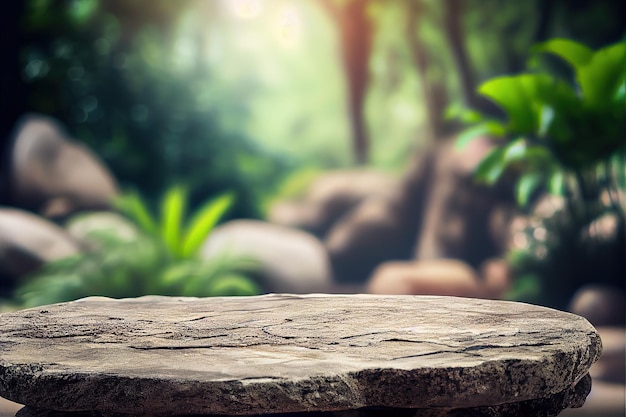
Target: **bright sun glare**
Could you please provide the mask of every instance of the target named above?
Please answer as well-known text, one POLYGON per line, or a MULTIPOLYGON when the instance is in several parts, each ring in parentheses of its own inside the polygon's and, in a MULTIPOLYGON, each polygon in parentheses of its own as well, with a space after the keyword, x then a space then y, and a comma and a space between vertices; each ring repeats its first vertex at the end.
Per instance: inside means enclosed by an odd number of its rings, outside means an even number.
POLYGON ((287 4, 283 4, 273 10, 267 10, 267 3, 264 3, 260 0, 232 0, 227 3, 237 18, 248 21, 261 19, 265 20, 273 35, 282 47, 293 47, 297 45, 301 38, 302 26, 302 22, 297 9, 294 5, 287 4))
POLYGON ((257 17, 261 14, 262 10, 262 6, 260 0, 236 0, 229 4, 231 4, 237 17, 244 19, 252 19, 257 17))
POLYGON ((284 9, 280 11, 277 26, 276 35, 280 43, 286 46, 294 46, 299 42, 301 33, 301 22, 295 9, 285 7, 284 9))

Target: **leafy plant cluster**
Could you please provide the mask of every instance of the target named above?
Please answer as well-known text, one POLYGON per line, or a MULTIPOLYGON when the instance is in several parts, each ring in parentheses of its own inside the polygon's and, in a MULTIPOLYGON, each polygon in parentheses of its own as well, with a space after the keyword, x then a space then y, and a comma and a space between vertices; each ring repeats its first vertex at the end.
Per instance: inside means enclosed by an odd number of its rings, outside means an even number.
POLYGON ((498 139, 498 146, 481 161, 475 172, 476 180, 493 185, 505 175, 517 177, 515 194, 519 205, 526 208, 542 190, 563 197, 564 205, 548 218, 540 219, 527 235, 529 242, 527 249, 510 254, 513 265, 519 274, 517 296, 530 295, 553 298, 552 303, 561 306, 578 286, 590 282, 607 282, 623 287, 623 277, 626 272, 622 259, 625 247, 626 181, 626 43, 622 42, 595 51, 571 40, 554 39, 533 47, 532 71, 516 75, 499 77, 487 81, 478 88, 478 92, 498 105, 506 115, 506 121, 473 111, 451 112, 472 125, 458 137, 457 146, 461 147, 478 135, 488 135, 498 139), (587 232, 594 222, 607 215, 614 216, 616 225, 612 239, 601 241, 592 239, 587 232), (545 69, 540 58, 545 55, 552 55, 565 62, 571 70, 573 77, 554 75, 545 69), (532 234, 538 228, 543 228, 549 238, 541 242, 532 234))
MULTIPOLYGON (((509 167, 522 173, 517 185, 517 200, 523 206, 527 204, 533 191, 544 184, 553 193, 561 195, 566 191, 564 187, 578 187, 566 190, 581 197, 587 197, 586 176, 604 162, 609 162, 618 153, 624 153, 626 117, 625 95, 626 63, 626 43, 618 43, 595 52, 579 43, 564 39, 555 39, 534 47, 534 53, 548 53, 556 55, 570 64, 574 70, 576 82, 572 85, 565 80, 543 72, 531 72, 518 75, 500 77, 487 81, 479 87, 478 92, 496 103, 505 111, 507 118, 505 122, 473 112, 463 114, 464 120, 475 124, 459 136, 457 144, 461 147, 478 134, 488 134, 501 140, 501 145, 497 147, 481 162, 476 171, 476 178, 489 184, 494 184, 509 167), (572 174, 575 184, 565 183, 572 174)), ((608 177, 612 172, 604 172, 608 177)))
POLYGON ((251 277, 257 268, 257 263, 252 259, 239 257, 234 258, 225 253, 211 260, 200 259, 199 252, 202 244, 228 209, 232 206, 234 198, 232 193, 223 194, 209 201, 199 209, 185 223, 187 192, 183 187, 176 186, 169 189, 162 199, 159 219, 153 215, 142 198, 135 192, 128 193, 118 200, 118 206, 136 225, 136 231, 131 238, 122 236, 113 230, 94 230, 87 236, 90 246, 84 253, 47 264, 18 290, 18 296, 26 307, 72 300, 93 295, 121 298, 145 295, 197 296, 254 295, 261 291, 259 286, 251 277))

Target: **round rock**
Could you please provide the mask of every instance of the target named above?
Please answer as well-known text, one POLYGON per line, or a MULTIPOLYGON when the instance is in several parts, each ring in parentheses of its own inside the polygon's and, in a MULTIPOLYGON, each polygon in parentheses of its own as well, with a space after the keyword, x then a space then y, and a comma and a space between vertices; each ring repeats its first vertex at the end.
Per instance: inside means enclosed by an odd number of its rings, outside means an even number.
POLYGON ((597 332, 584 318, 551 309, 513 302, 432 296, 310 295, 268 295, 251 297, 191 298, 146 297, 120 300, 91 298, 0 315, 0 396, 28 406, 31 410, 42 409, 70 412, 93 411, 106 415, 203 415, 212 414, 243 415, 313 411, 330 411, 377 407, 423 410, 441 416, 445 410, 474 408, 486 410, 494 406, 512 407, 534 401, 542 407, 562 408, 581 405, 589 390, 588 368, 600 356, 601 346, 597 332))

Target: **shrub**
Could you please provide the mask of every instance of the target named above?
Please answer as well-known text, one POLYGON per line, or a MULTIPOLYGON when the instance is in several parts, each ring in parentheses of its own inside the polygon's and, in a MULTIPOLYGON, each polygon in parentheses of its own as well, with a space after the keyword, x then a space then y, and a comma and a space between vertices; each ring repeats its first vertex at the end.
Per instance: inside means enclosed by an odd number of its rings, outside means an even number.
POLYGON ((541 300, 561 307, 577 286, 591 281, 609 282, 623 287, 624 265, 620 258, 625 246, 626 146, 626 43, 619 43, 594 51, 584 45, 565 39, 554 39, 533 47, 532 71, 517 75, 498 77, 487 81, 478 88, 478 92, 498 105, 506 115, 506 122, 474 111, 457 112, 458 117, 472 125, 458 137, 457 146, 461 147, 478 135, 487 134, 498 139, 498 145, 478 165, 475 174, 476 180, 493 185, 507 172, 517 176, 515 195, 520 206, 526 208, 538 191, 546 190, 564 198, 565 206, 548 219, 542 219, 535 227, 545 228, 550 239, 540 243, 530 233, 528 249, 510 255, 520 278, 514 294, 518 298, 533 294, 541 300), (611 215, 617 218, 615 234, 610 242, 593 241, 586 232, 601 216, 611 215), (553 74, 540 65, 543 55, 552 55, 565 62, 572 69, 573 79, 553 74))
POLYGON ((257 263, 252 259, 239 257, 234 258, 226 254, 207 261, 199 258, 198 253, 201 245, 233 202, 233 194, 223 194, 213 199, 200 208, 187 223, 182 223, 185 217, 186 193, 182 187, 173 187, 164 196, 161 203, 161 214, 159 220, 148 211, 145 203, 137 193, 128 193, 119 200, 119 207, 133 219, 140 230, 133 240, 121 239, 114 231, 95 231, 88 236, 94 247, 75 256, 48 263, 17 290, 18 299, 27 307, 71 300, 93 295, 121 298, 145 295, 197 296, 254 295, 261 291, 256 282, 250 277, 257 267, 257 263))

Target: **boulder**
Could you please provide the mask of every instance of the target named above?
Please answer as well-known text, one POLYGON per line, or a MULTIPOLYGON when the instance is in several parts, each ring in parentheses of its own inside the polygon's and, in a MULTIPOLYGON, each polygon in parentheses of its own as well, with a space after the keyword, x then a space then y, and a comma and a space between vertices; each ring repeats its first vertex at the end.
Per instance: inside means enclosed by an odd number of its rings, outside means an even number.
POLYGON ((267 220, 271 223, 287 227, 308 230, 312 228, 311 226, 312 220, 317 214, 317 208, 315 208, 309 203, 305 201, 296 201, 282 200, 271 203, 267 215, 267 220))
POLYGON ((388 188, 385 194, 368 198, 341 218, 329 231, 324 242, 328 250, 335 280, 341 284, 363 284, 380 263, 390 260, 409 260, 412 255, 428 190, 427 176, 432 168, 433 154, 432 150, 427 150, 417 156, 408 173, 400 182, 388 188))
POLYGON ((211 234, 200 250, 203 259, 212 259, 224 255, 235 258, 240 257, 248 257, 259 263, 258 275, 262 285, 267 292, 291 292, 295 293, 324 292, 329 288, 331 281, 331 273, 327 254, 325 248, 317 238, 305 232, 265 222, 252 220, 236 220, 224 224, 216 228, 211 234))
POLYGON ((367 285, 367 292, 374 294, 440 295, 496 299, 501 298, 510 284, 510 272, 508 266, 504 260, 494 259, 485 262, 480 269, 481 275, 469 265, 461 261, 445 259, 437 260, 422 260, 407 262, 384 262, 374 272, 367 285))
POLYGON ((291 202, 277 202, 270 209, 268 219, 274 223, 303 229, 320 237, 324 237, 333 224, 351 209, 369 197, 385 195, 396 185, 397 181, 390 175, 382 172, 367 170, 346 170, 342 171, 333 171, 320 175, 312 184, 301 201, 291 202))
POLYGON ((406 227, 405 218, 400 202, 400 196, 396 195, 390 198, 376 197, 369 198, 341 219, 330 232, 324 243, 329 253, 334 275, 336 281, 342 283, 364 282, 374 269, 382 262, 392 259, 409 259, 411 244, 414 238, 412 231, 406 227))
POLYGON ((105 233, 109 236, 119 239, 120 242, 129 242, 134 240, 138 236, 139 231, 135 225, 125 217, 120 214, 113 212, 102 211, 98 212, 82 213, 74 216, 66 222, 65 227, 68 233, 77 240, 83 242, 92 244, 97 243, 97 239, 94 240, 94 235, 100 233, 105 233))
POLYGON ((326 411, 338 416, 491 416, 508 417, 531 416, 555 416, 566 407, 581 407, 591 387, 589 368, 600 356, 601 344, 597 332, 584 318, 552 309, 514 302, 430 296, 314 295, 275 294, 250 297, 169 298, 156 296, 117 300, 95 297, 0 315, 0 396, 27 405, 19 417, 79 416, 197 416, 234 415, 317 416, 326 411))
POLYGON ((513 273, 511 269, 511 266, 506 259, 498 258, 493 258, 485 261, 480 267, 478 271, 481 278, 482 286, 482 293, 481 297, 492 299, 501 299, 505 297, 505 293, 510 290, 513 283, 513 273))
POLYGON ((626 306, 624 293, 621 289, 606 285, 594 284, 581 287, 575 294, 570 302, 569 309, 572 313, 583 316, 595 326, 610 326, 615 325, 624 326, 626 306))
POLYGON ((94 210, 110 208, 112 199, 117 195, 117 185, 112 175, 99 158, 83 145, 70 140, 67 134, 55 120, 45 116, 33 114, 24 117, 15 129, 11 163, 11 184, 13 203, 19 206, 35 210, 49 217, 62 217, 81 210, 94 210))
POLYGON ((489 139, 483 138, 475 141, 460 152, 450 139, 420 152, 412 162, 401 181, 395 186, 389 187, 385 193, 366 199, 341 217, 328 232, 325 241, 331 260, 335 278, 342 283, 363 283, 380 263, 387 261, 446 259, 458 259, 477 269, 485 262, 504 253, 510 240, 510 224, 516 211, 510 193, 502 192, 507 186, 491 187, 476 184, 473 178, 473 169, 493 146, 489 139))
POLYGON ((476 271, 468 265, 460 261, 452 260, 426 260, 422 261, 402 262, 385 262, 377 268, 368 283, 367 292, 374 294, 438 295, 472 297, 478 297, 482 296, 480 281, 476 271))
POLYGON ((79 244, 66 232, 58 226, 44 219, 32 214, 18 209, 0 208, 0 264, 1 274, 7 282, 0 283, 1 287, 11 287, 22 277, 34 271, 44 263, 76 254, 80 252, 79 244))
POLYGON ((480 161, 493 147, 489 139, 481 138, 471 142, 469 146, 462 150, 457 149, 452 141, 442 142, 435 151, 431 172, 426 177, 431 183, 423 211, 419 232, 417 236, 414 255, 415 259, 438 259, 445 258, 462 260, 477 269, 486 259, 502 255, 506 249, 507 235, 501 225, 507 223, 512 216, 514 211, 510 185, 489 186, 477 184, 473 177, 474 169, 480 161))

